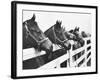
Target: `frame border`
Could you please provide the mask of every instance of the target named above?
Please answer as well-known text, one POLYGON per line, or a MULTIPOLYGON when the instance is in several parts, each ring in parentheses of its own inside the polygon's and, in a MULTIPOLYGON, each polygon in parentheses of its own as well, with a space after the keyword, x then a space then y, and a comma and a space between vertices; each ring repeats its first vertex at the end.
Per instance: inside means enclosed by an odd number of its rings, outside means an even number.
POLYGON ((98 56, 97 58, 98 54, 98 6, 83 5, 78 5, 68 4, 64 4, 50 3, 35 2, 18 1, 12 1, 11 4, 11 78, 16 79, 28 78, 32 78, 47 77, 62 76, 67 76, 71 75, 69 76, 76 75, 84 75, 89 74, 87 75, 92 74, 97 74, 98 72, 98 56), (94 72, 90 72, 76 73, 63 74, 59 74, 45 75, 30 76, 24 76, 18 77, 17 74, 17 52, 16 54, 17 48, 17 43, 16 45, 17 40, 16 42, 17 36, 17 21, 16 23, 17 19, 17 10, 16 12, 17 8, 17 4, 29 4, 40 5, 53 6, 68 7, 72 7, 87 8, 92 8, 96 9, 96 71, 94 72))

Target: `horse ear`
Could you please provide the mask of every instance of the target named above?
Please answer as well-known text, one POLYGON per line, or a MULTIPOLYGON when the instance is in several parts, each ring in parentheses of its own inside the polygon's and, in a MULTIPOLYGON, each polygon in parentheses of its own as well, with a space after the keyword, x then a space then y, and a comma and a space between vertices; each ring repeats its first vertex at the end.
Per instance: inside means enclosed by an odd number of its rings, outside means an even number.
POLYGON ((32 19, 34 22, 36 17, 34 13, 32 19))
POLYGON ((79 31, 79 27, 77 27, 77 31, 79 31))
POLYGON ((65 27, 63 26, 62 25, 63 31, 65 31, 65 27))
POLYGON ((58 24, 60 22, 58 19, 58 24))
POLYGON ((74 30, 74 32, 77 28, 77 25, 74 30))
POLYGON ((58 20, 57 19, 56 24, 58 24, 58 20))
POLYGON ((62 22, 62 20, 60 23, 61 26, 62 22))

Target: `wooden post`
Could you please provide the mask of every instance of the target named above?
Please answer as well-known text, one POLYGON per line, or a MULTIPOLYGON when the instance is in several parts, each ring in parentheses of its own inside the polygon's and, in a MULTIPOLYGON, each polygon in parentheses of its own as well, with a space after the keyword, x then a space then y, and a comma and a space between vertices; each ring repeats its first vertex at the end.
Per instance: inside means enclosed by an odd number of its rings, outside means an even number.
POLYGON ((56 68, 60 68, 60 61, 58 59, 56 63, 56 68))
POLYGON ((87 39, 85 37, 84 41, 85 39, 85 46, 84 44, 85 50, 85 54, 84 52, 85 60, 84 65, 82 66, 86 67, 87 57, 87 39))
POLYGON ((73 67, 73 54, 72 47, 69 53, 69 67, 73 67))

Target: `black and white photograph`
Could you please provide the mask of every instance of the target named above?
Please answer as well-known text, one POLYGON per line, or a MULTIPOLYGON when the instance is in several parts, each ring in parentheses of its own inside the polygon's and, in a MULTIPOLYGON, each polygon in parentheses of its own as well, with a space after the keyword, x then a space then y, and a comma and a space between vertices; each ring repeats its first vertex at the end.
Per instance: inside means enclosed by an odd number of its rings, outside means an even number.
POLYGON ((12 74, 14 78, 19 77, 39 77, 44 76, 44 77, 48 76, 61 75, 66 75, 83 74, 87 74, 96 73, 97 71, 97 45, 96 47, 97 41, 96 43, 97 35, 96 37, 97 21, 97 15, 96 10, 97 12, 97 7, 95 6, 89 6, 73 5, 55 4, 37 3, 17 2, 13 2, 12 5, 13 6, 12 13, 16 16, 11 19, 13 19, 13 23, 12 27, 16 26, 14 27, 16 28, 12 30, 15 30, 16 38, 15 43, 16 41, 16 45, 12 45, 17 47, 13 51, 12 56, 15 63, 13 63, 13 69, 12 74))
POLYGON ((23 34, 23 69, 28 69, 41 68, 42 66, 46 66, 44 67, 47 68, 50 66, 50 68, 58 68, 71 67, 72 65, 76 67, 86 66, 84 65, 91 66, 91 57, 90 59, 91 51, 91 14, 87 13, 80 13, 64 12, 60 12, 40 11, 32 11, 24 10, 23 13, 23 34), (85 57, 81 58, 82 54, 84 57, 84 53, 87 52, 88 52, 87 58, 89 57, 87 64, 83 64, 85 60, 85 57), (56 63, 55 61, 55 65, 51 63, 54 59, 55 60, 60 57, 66 54, 67 54, 64 60, 63 56, 61 61, 58 60, 56 63), (49 63, 50 62, 51 64, 47 66, 43 64, 49 63), (71 66, 70 57, 72 57, 72 64, 71 66), (86 48, 87 45, 87 49, 85 52, 84 48, 86 48), (80 60, 76 61, 80 58, 80 60), (25 18, 25 22, 24 20, 25 18), (72 53, 73 51, 73 55, 72 53), (78 51, 75 51, 76 50, 78 51), (79 64, 76 64, 77 63, 79 64))

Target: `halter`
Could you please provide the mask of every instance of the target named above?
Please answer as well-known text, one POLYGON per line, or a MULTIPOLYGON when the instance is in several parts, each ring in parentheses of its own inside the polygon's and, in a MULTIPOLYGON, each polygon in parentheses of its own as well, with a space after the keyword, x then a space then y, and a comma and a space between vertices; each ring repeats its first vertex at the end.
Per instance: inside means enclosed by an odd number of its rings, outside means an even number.
POLYGON ((39 45, 48 40, 48 38, 47 37, 42 40, 38 41, 40 40, 38 40, 32 35, 27 26, 27 22, 25 22, 25 27, 27 31, 28 35, 30 35, 37 43, 39 45))
POLYGON ((64 42, 68 40, 66 39, 62 41, 57 37, 55 31, 54 32, 54 27, 52 27, 55 38, 56 41, 57 39, 60 43, 64 43, 64 42))

